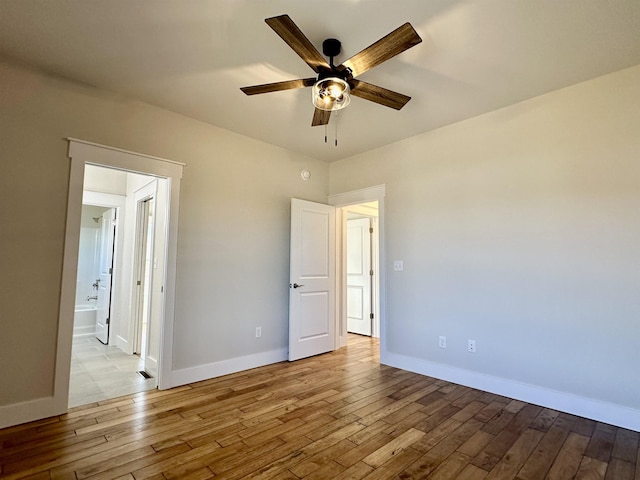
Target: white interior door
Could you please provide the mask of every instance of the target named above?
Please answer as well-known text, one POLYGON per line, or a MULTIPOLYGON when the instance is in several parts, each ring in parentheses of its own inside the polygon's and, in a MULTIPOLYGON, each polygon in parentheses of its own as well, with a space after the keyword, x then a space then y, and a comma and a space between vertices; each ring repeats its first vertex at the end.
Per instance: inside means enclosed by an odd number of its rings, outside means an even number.
POLYGON ((113 257, 114 245, 116 214, 116 209, 112 208, 102 214, 100 228, 99 274, 97 297, 96 328, 95 334, 98 340, 105 344, 109 344, 109 332, 111 300, 113 257))
POLYGON ((144 362, 143 370, 153 376, 157 371, 156 365, 148 366, 147 358, 149 354, 149 336, 151 313, 151 300, 153 293, 154 240, 155 200, 157 182, 153 181, 135 191, 136 213, 134 268, 135 284, 134 282, 133 308, 135 328, 134 341, 134 353, 139 355, 144 362), (155 370, 149 373, 148 369, 155 370))
POLYGON ((138 354, 143 361, 143 370, 152 377, 157 377, 159 369, 161 334, 164 315, 164 287, 166 275, 165 255, 166 247, 168 186, 166 179, 157 178, 135 191, 136 207, 136 223, 134 263, 135 282, 133 296, 133 308, 135 329, 134 334, 134 353, 138 354))
POLYGON ((145 371, 156 378, 159 370, 160 340, 164 314, 164 287, 166 272, 165 268, 166 234, 167 190, 167 184, 165 179, 156 179, 156 191, 150 224, 148 228, 152 241, 150 242, 149 269, 150 284, 149 293, 149 309, 148 318, 147 341, 144 358, 144 365, 145 371))
POLYGON ((346 255, 347 293, 347 331, 368 336, 372 336, 372 317, 373 313, 372 302, 372 289, 371 222, 370 218, 347 219, 347 250, 346 255))
POLYGON ((335 350, 335 208, 331 206, 292 198, 291 209, 290 283, 289 336, 289 360, 291 361, 335 350))
POLYGON ((153 232, 152 228, 153 197, 148 197, 137 201, 134 264, 134 303, 133 310, 135 317, 135 329, 134 352, 144 359, 147 344, 149 301, 149 287, 151 282, 149 265, 152 252, 152 246, 153 232))

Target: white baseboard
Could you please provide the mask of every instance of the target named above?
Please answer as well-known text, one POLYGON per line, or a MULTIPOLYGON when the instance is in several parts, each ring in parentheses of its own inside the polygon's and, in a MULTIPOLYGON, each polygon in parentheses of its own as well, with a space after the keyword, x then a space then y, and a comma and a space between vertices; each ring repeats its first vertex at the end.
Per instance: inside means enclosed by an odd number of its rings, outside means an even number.
POLYGON ((394 353, 388 352, 381 352, 381 363, 394 367, 485 391, 583 417, 640 432, 640 410, 542 387, 484 374, 394 353))
MULTIPOLYGON (((190 368, 172 371, 168 388, 179 386, 246 370, 287 360, 288 356, 288 349, 280 349, 221 361, 190 368)), ((28 422, 63 414, 67 411, 67 405, 57 405, 52 396, 5 406, 0 406, 0 429, 28 422)))
POLYGON ((74 329, 73 338, 85 338, 90 337, 95 335, 95 329, 92 330, 94 331, 86 331, 78 330, 74 329))
POLYGON ((116 335, 115 344, 118 348, 127 354, 131 355, 134 353, 132 348, 130 347, 129 343, 126 339, 119 335, 116 335))
POLYGON ((157 358, 154 357, 150 355, 147 355, 144 360, 145 371, 150 374, 156 377, 158 376, 159 368, 159 364, 157 358))
POLYGON ((246 370, 287 360, 288 356, 287 348, 249 355, 184 369, 171 371, 170 387, 175 387, 246 370))
POLYGON ((46 397, 4 406, 0 406, 0 429, 33 421, 55 416, 60 415, 66 412, 66 406, 60 406, 54 401, 54 397, 46 397))

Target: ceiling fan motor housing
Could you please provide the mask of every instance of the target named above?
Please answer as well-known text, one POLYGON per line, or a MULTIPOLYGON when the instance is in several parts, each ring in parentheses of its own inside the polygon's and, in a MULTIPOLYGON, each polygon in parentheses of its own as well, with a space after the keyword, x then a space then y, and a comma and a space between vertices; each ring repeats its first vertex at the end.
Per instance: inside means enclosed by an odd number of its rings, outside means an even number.
POLYGON ((340 54, 341 50, 341 43, 338 39, 330 38, 323 41, 322 50, 324 55, 330 58, 330 69, 320 68, 317 80, 318 81, 328 78, 339 78, 348 83, 351 88, 354 88, 351 84, 352 77, 351 74, 351 70, 347 68, 341 69, 336 68, 333 61, 334 57, 340 54))
POLYGON ((330 38, 323 41, 322 48, 324 55, 331 58, 335 57, 340 54, 341 50, 341 43, 338 39, 330 38))

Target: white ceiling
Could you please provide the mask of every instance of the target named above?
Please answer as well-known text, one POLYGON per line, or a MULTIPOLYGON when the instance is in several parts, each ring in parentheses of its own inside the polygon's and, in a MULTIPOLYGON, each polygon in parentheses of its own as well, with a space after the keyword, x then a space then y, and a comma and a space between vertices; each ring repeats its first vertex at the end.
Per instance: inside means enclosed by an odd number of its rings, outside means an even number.
POLYGON ((343 158, 614 71, 640 63, 640 0, 187 0, 0 0, 0 55, 68 78, 130 96, 178 113, 326 161, 343 158), (245 97, 239 87, 314 76, 311 69, 270 29, 263 19, 287 12, 320 52, 323 39, 334 37, 342 40, 343 54, 335 60, 340 63, 409 20, 424 42, 362 75, 361 79, 413 97, 400 112, 357 98, 338 117, 339 146, 334 146, 335 119, 329 124, 329 144, 324 144, 324 127, 311 127, 312 108, 309 88, 245 97))

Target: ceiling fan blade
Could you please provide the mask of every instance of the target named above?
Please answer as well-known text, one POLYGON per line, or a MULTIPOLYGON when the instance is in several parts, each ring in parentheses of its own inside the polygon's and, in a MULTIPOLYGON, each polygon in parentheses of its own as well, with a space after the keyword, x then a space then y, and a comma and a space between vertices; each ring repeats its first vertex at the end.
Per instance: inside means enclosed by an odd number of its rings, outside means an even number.
POLYGON ((353 88, 351 90, 352 95, 392 108, 399 110, 412 98, 410 97, 363 81, 352 79, 353 88))
POLYGON ((296 52, 317 74, 322 69, 331 69, 323 56, 318 51, 288 15, 279 16, 265 19, 265 22, 296 52))
POLYGON ((330 110, 328 111, 316 108, 315 109, 312 122, 312 126, 326 125, 329 123, 331 112, 330 110))
POLYGON ((353 56, 338 67, 339 72, 349 68, 353 77, 357 76, 412 47, 422 42, 421 38, 413 28, 410 23, 406 23, 363 50, 353 56))
POLYGON ((245 87, 241 87, 241 90, 247 95, 251 95, 267 93, 278 91, 301 88, 306 87, 313 86, 316 81, 316 78, 306 78, 272 83, 252 86, 245 87))

